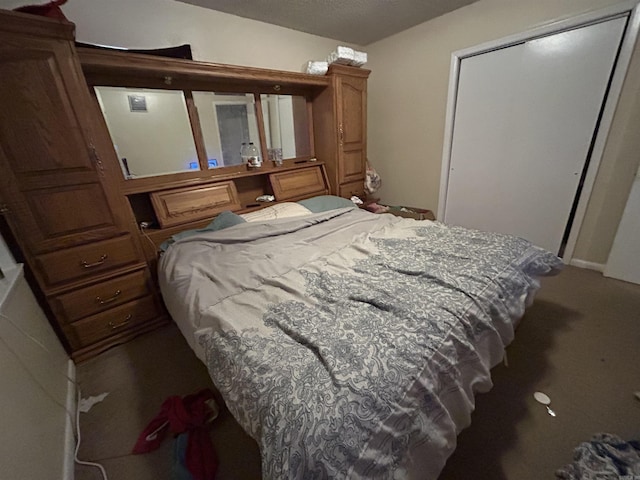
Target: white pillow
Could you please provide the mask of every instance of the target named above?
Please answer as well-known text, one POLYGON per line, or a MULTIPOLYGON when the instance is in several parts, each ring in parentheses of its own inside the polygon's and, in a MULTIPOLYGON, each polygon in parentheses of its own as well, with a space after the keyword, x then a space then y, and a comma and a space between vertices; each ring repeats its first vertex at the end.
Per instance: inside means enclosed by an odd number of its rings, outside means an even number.
POLYGON ((248 222, 265 221, 274 219, 308 215, 312 213, 309 209, 295 202, 283 202, 256 211, 239 215, 248 222))

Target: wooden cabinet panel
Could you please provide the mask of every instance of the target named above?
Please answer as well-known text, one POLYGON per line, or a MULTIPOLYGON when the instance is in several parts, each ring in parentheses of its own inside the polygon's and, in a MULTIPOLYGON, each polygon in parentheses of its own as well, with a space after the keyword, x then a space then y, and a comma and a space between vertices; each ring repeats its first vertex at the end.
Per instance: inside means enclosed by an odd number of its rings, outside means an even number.
POLYGON ((36 258, 42 276, 48 285, 52 286, 80 278, 94 275, 138 262, 139 257, 131 236, 125 236, 80 246, 43 255, 36 258))
POLYGON ((29 253, 40 254, 89 242, 116 236, 124 231, 101 184, 97 182, 40 189, 29 191, 20 191, 18 182, 5 162, 5 158, 0 149, 0 202, 6 206, 6 219, 16 237, 20 238, 22 246, 29 253))
POLYGON ((364 117, 366 97, 364 96, 366 81, 359 78, 355 78, 343 77, 340 82, 341 107, 343 130, 343 143, 347 149, 352 144, 362 145, 365 138, 365 130, 364 117))
POLYGON ((280 201, 325 194, 329 192, 320 166, 315 166, 309 168, 273 174, 269 176, 276 199, 280 201))
POLYGON ((141 324, 149 321, 158 316, 159 312, 152 296, 147 296, 89 317, 83 319, 73 323, 70 327, 74 334, 80 347, 86 347, 112 335, 115 335, 141 324))
POLYGON ((341 196, 341 191, 346 191, 341 185, 363 179, 366 172, 367 148, 367 79, 370 72, 364 69, 348 66, 331 64, 328 74, 331 79, 331 87, 317 95, 313 101, 313 123, 316 155, 318 160, 325 161, 331 192, 341 196))
POLYGON ((365 159, 363 156, 363 151, 361 149, 353 151, 345 152, 343 154, 341 182, 345 182, 354 181, 360 179, 364 180, 366 165, 365 159))
MULTIPOLYGON (((124 231, 121 211, 123 203, 105 193, 108 173, 95 146, 89 93, 81 75, 80 67, 73 55, 71 38, 40 37, 13 31, 21 22, 33 29, 34 21, 26 16, 2 13, 12 18, 2 20, 0 27, 0 132, 0 201, 6 205, 8 222, 17 237, 21 238, 29 251, 37 254, 91 241, 115 236, 124 231)), ((72 26, 59 24, 60 28, 72 33, 72 26)), ((51 23, 51 29, 59 28, 51 23)))
POLYGON ((337 78, 339 133, 339 177, 338 182, 342 183, 365 177, 366 149, 366 78, 342 75, 337 78))
POLYGON ((93 168, 79 124, 66 93, 61 70, 64 66, 57 60, 55 47, 45 50, 39 49, 37 43, 20 48, 20 58, 16 58, 16 48, 4 44, 0 50, 0 103, 3 107, 0 111, 0 140, 14 172, 21 174, 43 172, 63 169, 78 169, 93 172, 93 168), (29 162, 22 161, 23 158, 30 158, 29 162), (20 116, 14 113, 21 112, 20 116))
POLYGON ((349 198, 354 195, 363 198, 366 196, 364 190, 364 180, 352 182, 340 185, 338 195, 342 197, 349 198))
POLYGON ((33 251, 48 250, 69 246, 114 235, 114 226, 116 221, 109 207, 104 191, 99 183, 93 183, 82 185, 33 190, 27 198, 27 209, 31 215, 21 217, 26 230, 30 232, 27 241, 33 244, 33 251))
POLYGON ((229 181, 198 187, 188 187, 151 193, 151 199, 159 222, 162 227, 168 227, 214 216, 224 210, 235 210, 240 208, 240 203, 234 183, 229 181))
POLYGON ((76 290, 59 296, 54 300, 57 310, 69 323, 84 317, 95 314, 152 293, 146 269, 145 269, 88 287, 76 290))

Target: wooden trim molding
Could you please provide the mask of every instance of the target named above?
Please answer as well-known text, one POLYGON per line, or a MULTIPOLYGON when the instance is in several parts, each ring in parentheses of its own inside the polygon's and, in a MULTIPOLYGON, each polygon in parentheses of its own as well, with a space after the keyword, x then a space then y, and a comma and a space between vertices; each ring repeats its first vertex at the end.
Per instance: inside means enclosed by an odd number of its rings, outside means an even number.
POLYGON ((83 48, 77 48, 78 53, 83 70, 91 83, 91 77, 100 75, 117 76, 121 86, 129 77, 134 78, 144 77, 161 79, 167 86, 180 84, 186 85, 194 81, 208 81, 213 82, 222 80, 226 82, 233 81, 238 85, 251 85, 252 91, 257 88, 265 92, 271 92, 275 89, 279 92, 284 92, 285 88, 308 87, 326 88, 330 81, 328 77, 292 72, 249 67, 228 65, 180 59, 164 58, 124 52, 105 51, 83 48))

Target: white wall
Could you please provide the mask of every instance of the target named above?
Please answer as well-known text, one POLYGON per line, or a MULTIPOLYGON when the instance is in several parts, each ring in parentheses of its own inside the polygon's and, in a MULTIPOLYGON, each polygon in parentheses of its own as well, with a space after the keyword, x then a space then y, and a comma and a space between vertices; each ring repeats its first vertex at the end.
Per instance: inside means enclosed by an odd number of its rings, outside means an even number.
MULTIPOLYGON (((75 0, 61 6, 65 16, 76 25, 76 37, 78 41, 128 48, 159 48, 189 43, 192 47, 194 59, 218 63, 286 70, 300 72, 309 60, 324 60, 337 45, 350 45, 341 42, 223 13, 173 0, 75 0)), ((48 3, 44 0, 0 0, 0 8, 10 9, 27 4, 48 3)))
MULTIPOLYGON (((412 28, 367 47, 369 60, 367 67, 372 69, 368 89, 368 154, 370 162, 382 176, 383 184, 379 194, 387 203, 405 204, 437 211, 451 52, 523 31, 539 25, 617 3, 612 0, 481 0, 470 5, 412 28)), ((638 60, 633 59, 616 114, 598 176, 574 254, 578 258, 599 263, 605 263, 631 184, 635 166, 640 158, 631 154, 640 150, 640 135, 631 133, 639 131, 640 84, 638 60)))
MULTIPOLYGON (((66 375, 74 376, 75 370, 67 355, 37 303, 23 275, 21 265, 8 266, 5 262, 3 269, 6 278, 0 279, 0 408, 2 414, 2 427, 0 431, 0 477, 4 479, 61 479, 72 478, 73 470, 72 455, 73 426, 65 408, 73 410, 74 390, 66 375)), ((4 249, 4 242, 0 236, 0 257, 6 260, 11 257, 4 249)))
POLYGON ((211 62, 296 71, 301 71, 307 61, 324 59, 341 42, 219 12, 171 0, 83 0, 69 2, 62 7, 67 18, 76 24, 76 37, 80 41, 131 48, 156 48, 189 43, 192 47, 194 59, 211 62))

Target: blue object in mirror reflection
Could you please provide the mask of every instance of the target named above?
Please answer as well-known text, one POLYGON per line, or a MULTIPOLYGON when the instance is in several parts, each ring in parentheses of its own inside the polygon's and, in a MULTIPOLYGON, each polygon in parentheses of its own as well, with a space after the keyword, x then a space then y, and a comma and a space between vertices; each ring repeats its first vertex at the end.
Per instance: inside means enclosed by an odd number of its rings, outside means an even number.
MULTIPOLYGON (((217 159, 208 159, 208 168, 213 168, 218 167, 218 163, 217 159)), ((197 170, 199 169, 199 165, 197 161, 194 161, 189 163, 189 169, 192 170, 197 170)))

